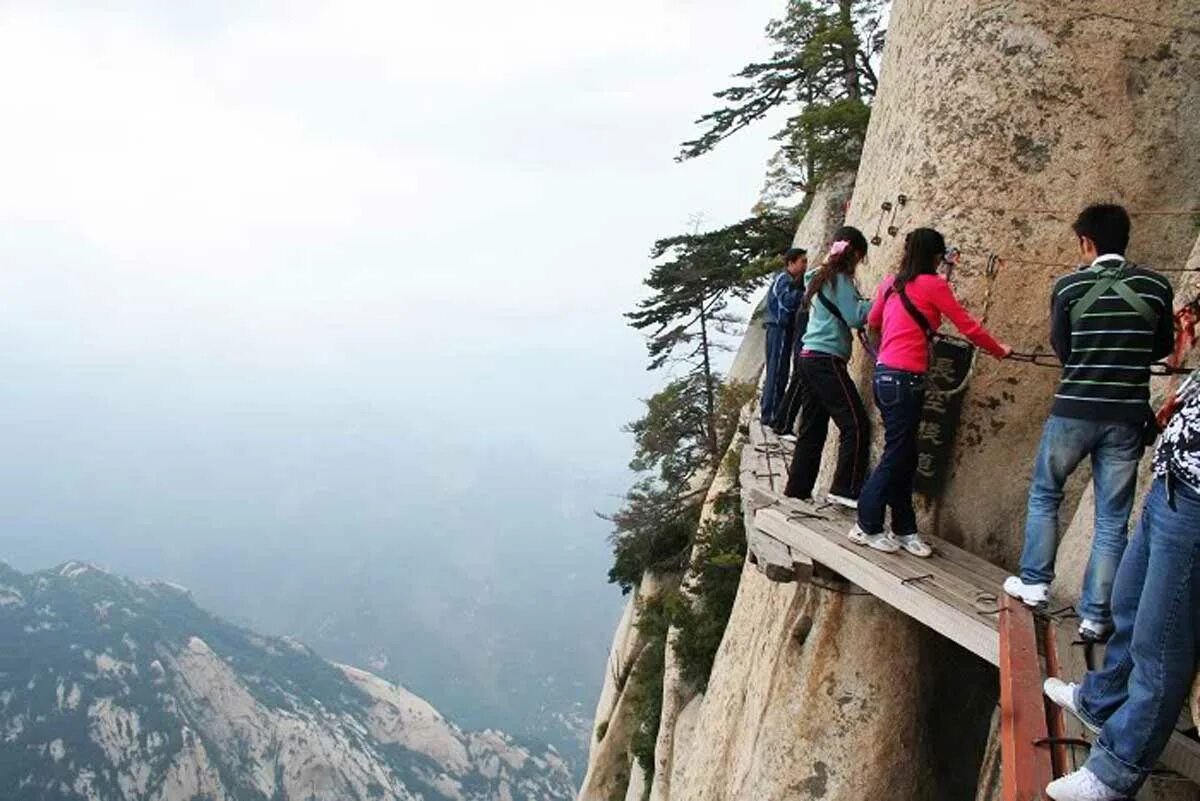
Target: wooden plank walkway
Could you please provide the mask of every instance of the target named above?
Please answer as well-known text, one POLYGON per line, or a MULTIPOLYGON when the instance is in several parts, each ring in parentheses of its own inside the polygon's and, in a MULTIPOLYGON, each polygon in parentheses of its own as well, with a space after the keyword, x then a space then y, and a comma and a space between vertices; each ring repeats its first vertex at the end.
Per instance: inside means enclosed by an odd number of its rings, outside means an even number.
POLYGON ((794 550, 786 541, 775 538, 758 528, 755 522, 757 511, 761 508, 787 502, 783 495, 792 449, 764 428, 755 415, 748 424, 750 433, 742 452, 740 480, 745 514, 748 550, 759 571, 774 581, 786 582, 811 575, 812 560, 805 551, 794 550))
POLYGON ((762 564, 764 554, 780 553, 776 548, 787 548, 787 559, 805 563, 818 562, 907 614, 957 642, 994 665, 999 665, 998 613, 998 589, 1006 575, 1003 570, 962 549, 933 537, 927 538, 935 554, 926 560, 905 553, 889 554, 850 543, 846 535, 854 523, 853 513, 834 505, 807 503, 781 496, 791 450, 769 431, 753 420, 749 443, 743 456, 743 494, 754 513, 752 547, 762 564))
MULTIPOLYGON (((845 536, 854 523, 853 513, 833 505, 802 502, 782 496, 793 449, 754 419, 749 422, 749 438, 742 455, 741 482, 749 551, 759 570, 774 581, 806 580, 816 562, 1005 671, 1003 646, 1000 633, 1001 586, 1008 572, 961 548, 934 537, 924 537, 934 550, 932 558, 921 559, 905 553, 888 554, 851 543, 845 536)), ((1102 648, 1076 644, 1075 618, 1039 616, 1039 679, 1045 670, 1068 681, 1079 681, 1085 671, 1101 661, 1102 648)), ((1179 731, 1172 738, 1161 760, 1162 766, 1200 784, 1200 743, 1179 731)), ((1091 742, 1092 734, 1071 715, 1054 708, 1048 708, 1042 722, 1049 722, 1051 736, 1091 742)), ((1087 753, 1082 748, 1060 745, 1045 752, 1052 757, 1056 774, 1080 767, 1087 753)), ((1028 684, 1027 670, 1021 680, 1028 684)), ((1007 671, 1015 669, 1010 660, 1007 671)))

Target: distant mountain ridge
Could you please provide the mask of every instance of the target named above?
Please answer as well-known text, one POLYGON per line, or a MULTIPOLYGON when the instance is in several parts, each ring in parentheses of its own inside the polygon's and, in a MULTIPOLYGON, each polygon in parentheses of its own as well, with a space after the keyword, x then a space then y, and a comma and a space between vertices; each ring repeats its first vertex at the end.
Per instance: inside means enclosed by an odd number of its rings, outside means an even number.
POLYGON ((443 801, 541 801, 574 797, 568 767, 552 748, 538 754, 499 731, 463 732, 420 698, 363 670, 326 662, 294 639, 261 636, 221 620, 196 606, 186 589, 164 582, 133 581, 81 562, 69 562, 54 569, 25 575, 0 562, 0 765, 0 797, 8 801, 191 801, 443 801))

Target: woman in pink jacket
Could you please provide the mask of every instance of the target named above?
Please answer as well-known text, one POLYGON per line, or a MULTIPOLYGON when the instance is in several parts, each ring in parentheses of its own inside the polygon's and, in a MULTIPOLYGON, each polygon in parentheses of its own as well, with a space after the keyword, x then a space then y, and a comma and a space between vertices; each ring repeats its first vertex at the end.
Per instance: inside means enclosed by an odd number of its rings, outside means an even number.
POLYGON ((927 557, 933 552, 919 535, 912 498, 913 479, 917 466, 917 432, 923 406, 930 339, 946 316, 970 342, 1003 360, 1013 349, 996 341, 958 302, 947 280, 936 273, 945 258, 946 246, 943 236, 936 230, 922 227, 907 234, 904 253, 899 269, 880 285, 866 323, 872 333, 881 332, 881 343, 874 375, 874 398, 885 425, 885 446, 879 464, 870 475, 860 495, 857 524, 848 535, 852 542, 892 553, 902 548, 916 556, 927 557), (885 506, 891 509, 891 534, 884 533, 885 506))

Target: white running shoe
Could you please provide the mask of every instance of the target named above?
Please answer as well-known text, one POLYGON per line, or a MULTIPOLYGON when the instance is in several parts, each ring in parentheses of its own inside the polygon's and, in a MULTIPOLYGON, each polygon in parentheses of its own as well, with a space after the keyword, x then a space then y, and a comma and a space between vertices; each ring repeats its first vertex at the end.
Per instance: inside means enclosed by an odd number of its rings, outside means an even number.
POLYGON ((1109 638, 1114 628, 1111 624, 1084 618, 1079 625, 1078 632, 1082 640, 1091 643, 1103 643, 1109 638))
POLYGON ((1092 732, 1098 734, 1099 729, 1080 715, 1076 703, 1076 697, 1078 690, 1078 684, 1064 682, 1057 678, 1051 677, 1044 681, 1043 688, 1045 695, 1057 705, 1070 712, 1092 732))
POLYGON ((887 533, 882 533, 874 535, 868 535, 866 539, 866 546, 882 552, 890 553, 894 553, 900 550, 901 546, 891 534, 887 533))
POLYGON ((1024 582, 1017 576, 1010 576, 1004 582, 1003 589, 1009 596, 1019 599, 1028 606, 1036 608, 1044 605, 1048 602, 1049 590, 1049 585, 1040 583, 1028 584, 1024 582))
POLYGON ((1050 783, 1046 789, 1047 796, 1055 801, 1118 801, 1128 796, 1109 787, 1087 768, 1084 767, 1050 783))
POLYGON ((847 534, 847 538, 856 545, 865 546, 884 552, 891 553, 897 552, 901 547, 889 533, 868 534, 856 524, 847 534))
POLYGON ((932 556, 933 550, 928 544, 923 541, 918 533, 914 533, 909 535, 895 535, 893 539, 906 551, 915 556, 923 558, 928 558, 932 556))
POLYGON ((830 493, 825 497, 829 503, 839 505, 852 510, 857 510, 858 506, 858 501, 855 499, 831 493, 830 493))

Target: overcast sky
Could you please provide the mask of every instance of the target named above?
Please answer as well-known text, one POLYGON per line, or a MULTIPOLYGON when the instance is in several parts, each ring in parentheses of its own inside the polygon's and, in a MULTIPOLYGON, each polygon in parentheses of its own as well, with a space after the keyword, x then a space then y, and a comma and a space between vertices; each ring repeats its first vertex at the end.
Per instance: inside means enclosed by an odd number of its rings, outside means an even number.
POLYGON ((0 3, 0 368, 0 556, 27 570, 74 558, 189 583, 204 604, 272 629, 294 625, 272 564, 302 591, 315 570, 337 598, 338 582, 402 580, 409 567, 389 544, 469 575, 538 550, 529 587, 490 618, 579 609, 561 624, 599 654, 578 659, 597 682, 619 597, 607 586, 607 527, 593 512, 612 509, 628 480, 629 442, 620 429, 665 377, 646 373, 643 342, 620 317, 639 299, 652 240, 682 231, 696 211, 715 224, 738 220, 757 200, 773 125, 745 132, 705 159, 679 166, 672 158, 731 73, 768 51, 762 29, 784 0, 532 0, 440 2, 141 2, 0 3), (356 562, 334 562, 357 548, 356 562))
MULTIPOLYGON (((583 466, 625 460, 628 446, 617 430, 662 378, 644 373, 642 343, 619 316, 638 299, 652 239, 680 231, 694 211, 719 224, 743 216, 754 203, 770 145, 770 125, 741 135, 707 158, 679 166, 671 157, 733 71, 767 51, 762 30, 782 1, 620 0, 601 4, 538 0, 420 3, 88 3, 7 3, 0 7, 0 87, 7 111, 0 132, 0 338, 9 431, 86 421, 89 432, 190 405, 215 417, 319 405, 353 425, 355 404, 457 438, 519 439, 583 466)), ((25 474, 70 472, 72 465, 30 448, 25 474)))
POLYGON ((6 109, 0 152, 6 325, 24 350, 55 358, 177 366, 205 362, 260 369, 331 369, 378 360, 391 370, 441 361, 451 348, 498 348, 561 339, 589 349, 620 332, 620 314, 637 295, 650 240, 679 230, 694 210, 723 221, 744 213, 754 201, 768 147, 766 129, 743 136, 706 161, 680 166, 671 157, 714 91, 745 61, 764 52, 762 27, 782 2, 665 2, 661 0, 396 3, 87 3, 6 3, 0 13, 0 77, 6 109))

